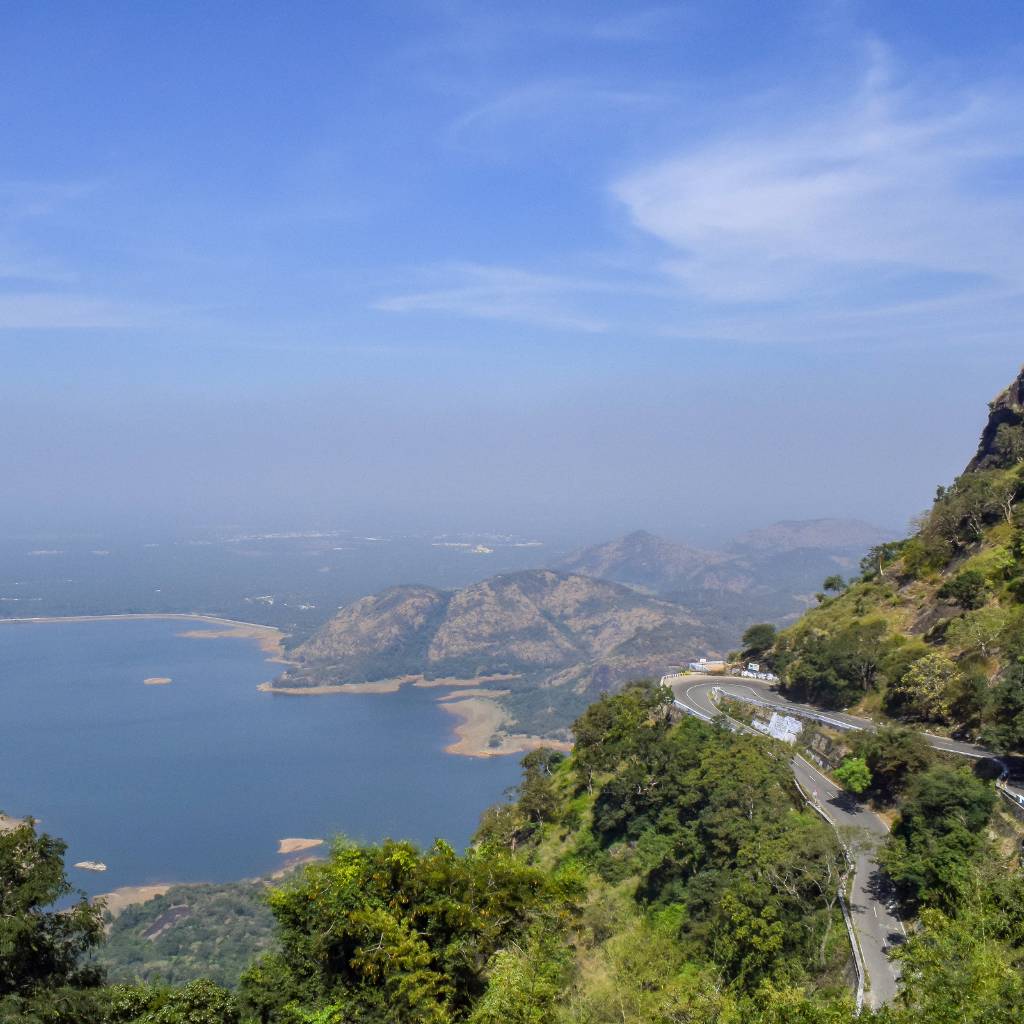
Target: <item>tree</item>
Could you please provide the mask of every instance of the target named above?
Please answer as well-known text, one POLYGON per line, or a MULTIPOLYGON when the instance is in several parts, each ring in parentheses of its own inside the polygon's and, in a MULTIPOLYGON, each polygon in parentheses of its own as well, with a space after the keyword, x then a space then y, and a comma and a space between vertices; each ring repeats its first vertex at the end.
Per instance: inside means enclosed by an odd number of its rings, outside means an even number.
POLYGON ((997 429, 994 440, 994 449, 1002 458, 1005 464, 1017 464, 1024 463, 1024 426, 1017 424, 1001 423, 997 429))
POLYGON ((237 1000, 231 993, 206 979, 199 979, 180 988, 136 986, 113 986, 103 992, 100 1002, 104 1004, 102 1017, 93 1018, 108 1024, 238 1024, 240 1016, 237 1000))
POLYGON ((242 990, 248 1012, 262 1021, 280 1024, 294 1020, 288 1003, 331 1009, 344 1024, 378 1024, 390 1020, 406 1024, 442 1024, 463 1019, 487 987, 486 966, 498 951, 524 942, 531 933, 561 937, 582 891, 579 873, 568 868, 558 873, 545 871, 492 846, 474 848, 461 857, 440 840, 424 852, 409 843, 388 841, 375 848, 336 844, 328 861, 308 866, 301 875, 270 893, 269 902, 278 924, 281 952, 264 957, 244 975, 242 990))
POLYGON ((754 657, 762 655, 774 645, 777 635, 776 627, 770 623, 758 623, 750 626, 744 631, 741 640, 743 654, 747 657, 754 657))
POLYGON ((823 590, 827 592, 839 593, 846 589, 847 585, 842 576, 837 574, 833 574, 825 578, 822 585, 823 590))
POLYGON ((939 597, 953 600, 963 608, 969 610, 981 608, 985 603, 987 592, 987 582, 984 574, 976 569, 961 571, 954 577, 946 582, 937 592, 939 597))
POLYGON ((810 632, 799 638, 787 656, 783 677, 786 692, 799 699, 832 706, 845 706, 854 702, 871 689, 893 647, 894 638, 887 637, 887 624, 882 620, 855 621, 834 634, 822 632, 810 632))
POLYGON ((867 793, 880 803, 889 804, 895 801, 910 779, 927 769, 935 761, 935 754, 919 732, 907 728, 888 726, 873 732, 860 732, 853 739, 856 754, 864 759, 871 774, 871 783, 867 793))
POLYGON ((864 792, 871 785, 872 779, 870 770, 866 762, 862 757, 845 757, 834 776, 845 788, 858 795, 864 792))
POLYGON ((1015 473, 998 478, 993 486, 993 499, 998 506, 1006 522, 1012 526, 1014 519, 1014 507, 1019 496, 1021 487, 1020 470, 1015 473))
POLYGON ((17 827, 0 833, 0 999, 6 996, 31 996, 38 992, 62 986, 83 988, 98 985, 103 977, 98 969, 83 963, 83 957, 103 939, 101 909, 90 905, 84 893, 79 893, 76 902, 65 910, 57 911, 50 908, 74 892, 64 872, 65 843, 44 833, 37 834, 34 821, 28 819, 17 827))
POLYGON ((577 775, 591 792, 596 772, 611 771, 623 759, 644 760, 643 754, 650 740, 661 735, 669 727, 668 710, 674 699, 669 688, 649 682, 631 683, 622 693, 611 696, 606 694, 589 706, 573 725, 575 739, 574 764, 577 775))
POLYGON ((552 772, 564 759, 564 754, 551 748, 541 747, 528 752, 522 759, 523 778, 518 788, 518 808, 528 820, 536 825, 551 820, 558 807, 558 798, 552 783, 552 772))
POLYGON ((948 721, 961 683, 961 673, 952 659, 940 652, 934 651, 917 659, 900 679, 890 685, 886 695, 887 706, 891 711, 908 717, 929 721, 948 721))
POLYGON ((880 544, 872 547, 861 561, 859 567, 863 577, 867 579, 875 575, 885 576, 885 568, 899 557, 904 541, 894 541, 880 544))
POLYGON ((989 519, 999 513, 1000 509, 993 487, 993 474, 989 472, 974 472, 960 476, 957 480, 952 490, 954 505, 966 528, 968 538, 973 541, 980 540, 984 533, 984 526, 989 519))
POLYGON ((1024 977, 1020 969, 1020 952, 1000 937, 1000 916, 991 909, 972 878, 964 884, 969 896, 948 913, 925 907, 920 914, 920 927, 896 954, 901 965, 901 999, 904 1009, 895 1016, 898 1024, 932 1024, 1017 1024, 1024 1001, 1024 977))
POLYGON ((1016 664, 1006 671, 989 693, 985 716, 986 721, 982 733, 982 743, 999 753, 1024 750, 1024 665, 1016 664))
POLYGON ((537 935, 522 945, 516 944, 498 951, 488 963, 488 986, 469 1018, 469 1024, 554 1024, 558 1019, 556 1008, 566 982, 565 974, 569 964, 569 949, 553 936, 537 935))
POLYGON ((1005 637, 1010 621, 1008 613, 999 608, 991 607, 969 612, 950 623, 946 633, 947 640, 953 645, 962 649, 967 653, 976 653, 987 659, 998 651, 1005 637))
POLYGON ((972 874, 973 862, 984 842, 984 832, 995 801, 995 792, 991 783, 978 778, 965 768, 935 765, 915 778, 908 789, 899 818, 883 855, 883 862, 894 882, 912 903, 949 907, 956 904, 972 874))

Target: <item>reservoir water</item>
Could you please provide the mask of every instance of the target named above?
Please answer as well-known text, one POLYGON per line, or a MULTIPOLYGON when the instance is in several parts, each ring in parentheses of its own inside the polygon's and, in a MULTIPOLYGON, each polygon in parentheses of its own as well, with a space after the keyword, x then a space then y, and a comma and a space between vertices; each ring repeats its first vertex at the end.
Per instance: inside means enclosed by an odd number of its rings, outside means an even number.
POLYGON ((179 634, 203 625, 169 620, 113 620, 88 622, 0 624, 0 810, 38 818, 40 828, 67 841, 69 874, 75 885, 95 894, 123 885, 175 881, 224 881, 261 874, 281 866, 278 839, 347 836, 362 841, 407 837, 425 845, 440 835, 460 848, 468 841, 482 810, 518 780, 518 758, 471 759, 445 753, 454 720, 435 703, 439 691, 406 687, 394 694, 291 697, 257 692, 256 685, 280 671, 252 640, 187 638, 179 634), (80 860, 103 861, 109 870, 97 874, 69 866, 80 860), (143 685, 151 677, 171 677, 169 685, 143 685))

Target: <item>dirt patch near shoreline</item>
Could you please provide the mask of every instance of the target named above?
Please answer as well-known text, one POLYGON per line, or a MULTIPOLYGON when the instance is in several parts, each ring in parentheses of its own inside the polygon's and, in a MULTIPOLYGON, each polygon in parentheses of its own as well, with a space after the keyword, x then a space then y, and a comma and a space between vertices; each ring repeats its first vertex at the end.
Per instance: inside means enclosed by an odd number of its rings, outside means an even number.
POLYGON ((405 677, 401 678, 360 683, 330 684, 306 687, 279 687, 270 682, 258 683, 257 690, 263 692, 293 696, 312 696, 334 694, 384 694, 397 692, 401 687, 417 677, 405 677))
POLYGON ((283 664, 289 663, 284 654, 282 643, 283 633, 275 628, 253 624, 236 623, 220 629, 208 630, 204 629, 186 630, 178 635, 192 639, 237 639, 256 640, 262 651, 270 656, 267 660, 283 664))
POLYGON ((285 838, 279 840, 277 853, 284 855, 298 852, 318 847, 324 844, 324 840, 317 838, 285 838))
POLYGON ((94 900, 104 900, 105 908, 112 918, 116 918, 128 907, 146 902, 164 894, 177 883, 156 883, 156 884, 133 886, 124 886, 107 893, 94 897, 94 900))
POLYGON ((417 680, 412 684, 418 688, 432 688, 482 686, 494 682, 506 682, 520 677, 516 674, 494 674, 468 678, 446 677, 431 679, 427 679, 423 676, 410 677, 417 680))
POLYGON ((461 699, 477 697, 490 698, 498 698, 507 696, 512 692, 509 690, 493 690, 482 688, 470 688, 466 689, 458 689, 442 695, 435 699, 439 703, 461 699))
MULTIPOLYGON (((297 696, 310 696, 334 694, 378 694, 393 693, 410 684, 418 688, 472 688, 484 686, 489 683, 505 681, 519 677, 512 675, 493 675, 470 678, 460 678, 450 677, 428 680, 422 675, 408 675, 389 679, 298 687, 277 686, 270 682, 260 683, 256 688, 262 692, 275 693, 297 696)), ((482 691, 503 695, 508 691, 482 691)))
POLYGON ((483 758, 521 753, 544 746, 566 751, 571 750, 571 744, 523 734, 511 734, 504 732, 502 728, 508 721, 506 712, 494 700, 484 697, 470 697, 465 699, 439 700, 439 707, 462 720, 454 727, 458 739, 444 747, 447 753, 479 758, 483 758))

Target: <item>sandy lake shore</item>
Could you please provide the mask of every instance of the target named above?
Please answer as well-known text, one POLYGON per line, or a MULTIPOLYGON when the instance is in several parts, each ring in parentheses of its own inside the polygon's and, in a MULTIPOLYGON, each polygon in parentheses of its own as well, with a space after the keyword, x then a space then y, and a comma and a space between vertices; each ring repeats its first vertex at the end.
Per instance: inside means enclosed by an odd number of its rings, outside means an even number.
POLYGON ((325 840, 318 838, 285 838, 279 840, 278 847, 278 853, 283 855, 290 854, 315 848, 323 845, 325 840))
POLYGON ((174 885, 183 883, 158 883, 149 885, 129 886, 124 886, 107 893, 94 897, 94 900, 103 900, 106 911, 115 919, 126 909, 131 906, 144 903, 159 896, 163 895, 174 885))
POLYGON ((267 681, 258 685, 259 691, 290 696, 320 696, 334 694, 382 694, 395 693, 405 685, 451 690, 435 699, 441 707, 459 720, 455 726, 456 739, 445 747, 446 753, 479 758, 517 754, 542 746, 568 751, 572 744, 524 734, 507 733, 504 728, 508 723, 508 716, 497 700, 511 691, 485 688, 490 684, 510 681, 518 676, 503 674, 467 678, 448 677, 429 679, 420 674, 367 682, 330 684, 306 687, 278 687, 267 681))
POLYGON ((439 700, 439 704, 444 710, 460 719, 455 728, 457 739, 445 747, 446 752, 459 755, 480 758, 517 754, 541 747, 549 747, 565 751, 571 750, 571 744, 523 734, 509 734, 502 728, 509 722, 506 713, 496 701, 489 698, 475 696, 462 699, 439 700))
POLYGON ((408 675, 381 680, 293 687, 278 686, 270 682, 259 683, 257 689, 264 692, 294 696, 320 696, 334 694, 388 694, 398 692, 405 684, 421 688, 478 687, 491 683, 505 681, 519 677, 512 675, 496 675, 482 676, 468 679, 451 677, 427 679, 422 675, 408 675))

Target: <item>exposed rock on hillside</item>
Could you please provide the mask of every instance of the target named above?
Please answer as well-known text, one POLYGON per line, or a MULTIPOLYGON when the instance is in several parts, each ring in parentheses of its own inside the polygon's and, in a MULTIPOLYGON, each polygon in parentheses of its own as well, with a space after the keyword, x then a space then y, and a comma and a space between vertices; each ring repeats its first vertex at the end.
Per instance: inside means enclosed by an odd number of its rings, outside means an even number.
POLYGON ((1006 445, 1001 443, 1000 429, 1018 431, 1024 428, 1024 367, 1015 380, 989 404, 989 416, 981 436, 977 452, 966 468, 966 473, 991 468, 1004 468, 1018 460, 1016 455, 1007 451, 1006 445))
POLYGON ((679 604, 647 596, 615 583, 546 569, 494 577, 449 595, 426 587, 397 587, 349 605, 309 640, 291 652, 297 664, 276 680, 275 686, 290 688, 370 681, 410 674, 439 678, 471 679, 503 675, 502 688, 511 691, 505 705, 519 726, 544 734, 557 734, 598 693, 638 677, 659 674, 706 651, 722 652, 719 635, 704 629, 694 615, 679 604))
POLYGON ((359 600, 344 608, 309 639, 291 653, 290 658, 312 665, 330 664, 339 681, 364 680, 419 672, 437 627, 445 614, 451 594, 426 586, 398 586, 359 600))

